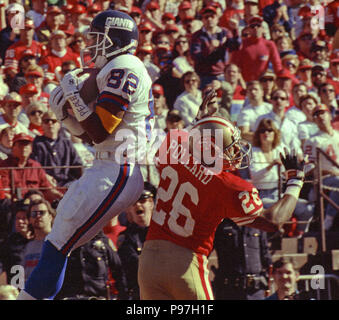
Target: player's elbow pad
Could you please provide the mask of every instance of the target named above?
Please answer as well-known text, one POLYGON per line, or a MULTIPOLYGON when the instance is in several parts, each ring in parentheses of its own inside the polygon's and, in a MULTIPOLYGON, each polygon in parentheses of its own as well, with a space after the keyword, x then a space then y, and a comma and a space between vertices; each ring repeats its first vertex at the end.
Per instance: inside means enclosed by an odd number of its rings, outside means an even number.
POLYGON ((118 126, 122 120, 122 119, 115 116, 104 108, 100 106, 97 106, 96 108, 96 112, 98 115, 101 121, 103 126, 108 133, 111 134, 118 126))

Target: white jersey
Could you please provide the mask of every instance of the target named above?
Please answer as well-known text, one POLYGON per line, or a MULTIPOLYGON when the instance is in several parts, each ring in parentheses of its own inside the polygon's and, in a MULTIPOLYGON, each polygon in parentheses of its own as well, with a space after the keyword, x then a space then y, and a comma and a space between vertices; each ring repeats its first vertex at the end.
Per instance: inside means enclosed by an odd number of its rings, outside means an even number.
MULTIPOLYGON (((304 154, 309 156, 309 160, 316 163, 317 159, 316 148, 318 148, 325 152, 328 156, 339 164, 339 132, 335 130, 332 136, 322 131, 320 131, 305 142, 304 147, 304 154)), ((322 168, 327 171, 339 173, 339 169, 330 162, 324 157, 320 160, 322 161, 322 168)))
POLYGON ((111 103, 125 111, 122 121, 114 132, 102 142, 95 145, 96 151, 103 151, 116 152, 116 159, 127 153, 128 161, 141 161, 146 150, 148 143, 152 138, 152 130, 154 126, 154 117, 152 88, 152 81, 143 63, 138 57, 129 54, 125 54, 117 57, 106 64, 97 76, 97 84, 99 91, 99 95, 97 99, 97 103, 109 101, 111 103))

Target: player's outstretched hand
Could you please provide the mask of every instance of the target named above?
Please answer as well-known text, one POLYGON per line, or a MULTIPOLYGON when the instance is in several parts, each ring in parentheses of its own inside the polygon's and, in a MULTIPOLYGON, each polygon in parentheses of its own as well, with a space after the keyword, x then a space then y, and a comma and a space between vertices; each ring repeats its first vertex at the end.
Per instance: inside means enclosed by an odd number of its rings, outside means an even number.
POLYGON ((66 111, 65 104, 66 102, 62 88, 58 85, 51 93, 49 99, 49 103, 50 107, 55 114, 57 119, 60 121, 62 121, 68 117, 68 112, 66 111))
POLYGON ((304 179, 304 173, 305 159, 300 160, 293 149, 291 153, 288 153, 287 149, 285 147, 284 152, 285 154, 280 153, 280 157, 281 161, 285 168, 287 176, 286 175, 287 180, 292 179, 304 179))
POLYGON ((216 91, 213 89, 212 89, 206 94, 200 107, 199 112, 197 118, 197 120, 199 120, 205 117, 213 115, 217 110, 218 109, 212 110, 210 109, 212 108, 208 108, 208 106, 215 98, 216 100, 217 95, 216 91))
POLYGON ((84 70, 80 68, 71 71, 66 74, 61 81, 60 84, 63 90, 66 99, 78 93, 81 88, 81 84, 91 75, 89 73, 85 73, 81 75, 80 74, 84 72, 84 70))

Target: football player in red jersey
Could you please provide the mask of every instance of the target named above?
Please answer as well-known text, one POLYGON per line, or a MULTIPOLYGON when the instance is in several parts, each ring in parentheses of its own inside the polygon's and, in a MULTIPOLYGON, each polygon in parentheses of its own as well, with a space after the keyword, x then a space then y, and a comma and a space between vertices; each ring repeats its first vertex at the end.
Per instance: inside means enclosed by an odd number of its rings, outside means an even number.
POLYGON ((295 155, 285 155, 281 157, 287 172, 287 186, 284 196, 270 208, 264 209, 256 188, 250 183, 232 174, 235 169, 248 166, 250 160, 251 146, 241 139, 239 130, 230 122, 217 116, 207 116, 198 121, 189 132, 179 131, 171 131, 168 135, 158 151, 158 166, 161 179, 159 185, 156 205, 145 243, 139 261, 138 277, 141 299, 146 300, 203 300, 213 299, 213 294, 209 280, 207 267, 208 257, 212 249, 215 230, 220 222, 226 217, 241 225, 247 225, 270 232, 278 231, 284 222, 290 218, 295 207, 303 182, 303 162, 298 162, 295 155), (218 148, 221 141, 222 149, 218 148))

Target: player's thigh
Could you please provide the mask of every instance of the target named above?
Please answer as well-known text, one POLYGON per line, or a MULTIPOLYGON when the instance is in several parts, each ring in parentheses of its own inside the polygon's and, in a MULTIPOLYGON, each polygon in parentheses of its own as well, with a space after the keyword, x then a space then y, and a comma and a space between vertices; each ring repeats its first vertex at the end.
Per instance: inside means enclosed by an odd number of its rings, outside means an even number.
POLYGON ((128 166, 129 168, 115 164, 98 163, 92 167, 86 170, 83 176, 72 184, 60 202, 57 209, 57 213, 51 233, 47 237, 58 249, 67 252, 85 243, 95 236, 99 230, 103 228, 114 216, 120 213, 137 200, 143 188, 143 181, 142 176, 138 167, 128 166))

